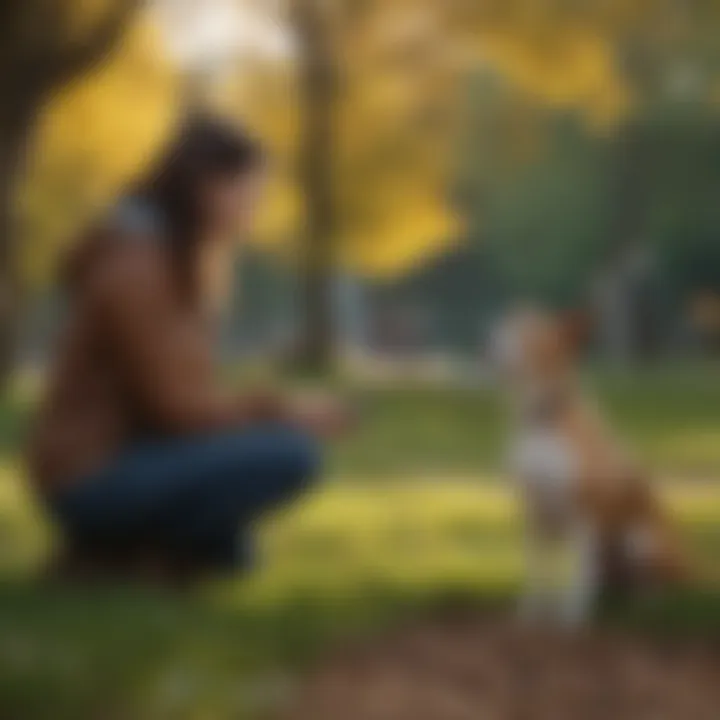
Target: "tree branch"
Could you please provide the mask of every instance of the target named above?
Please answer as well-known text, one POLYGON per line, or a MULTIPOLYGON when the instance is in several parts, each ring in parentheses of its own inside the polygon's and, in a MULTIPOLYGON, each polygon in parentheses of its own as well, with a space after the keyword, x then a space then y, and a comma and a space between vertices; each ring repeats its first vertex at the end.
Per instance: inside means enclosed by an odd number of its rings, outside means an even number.
POLYGON ((113 7, 88 35, 85 40, 62 47, 56 46, 50 49, 39 62, 40 67, 44 66, 47 73, 46 81, 50 87, 67 81, 88 69, 112 52, 121 38, 135 12, 140 8, 143 0, 116 0, 113 7))

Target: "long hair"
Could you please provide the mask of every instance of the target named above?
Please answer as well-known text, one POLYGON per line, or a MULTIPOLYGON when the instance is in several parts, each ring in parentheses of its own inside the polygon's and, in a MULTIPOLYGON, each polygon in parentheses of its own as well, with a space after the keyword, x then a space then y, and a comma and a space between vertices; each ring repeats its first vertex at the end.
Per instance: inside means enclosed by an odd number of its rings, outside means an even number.
POLYGON ((263 164, 263 153, 258 143, 241 129, 215 117, 196 115, 187 120, 150 170, 131 191, 132 196, 148 203, 161 219, 179 285, 188 298, 195 299, 198 292, 199 245, 202 239, 203 209, 201 205, 201 187, 209 180, 234 179, 256 171, 263 164))
MULTIPOLYGON (((156 220, 169 250, 178 289, 186 301, 194 303, 200 300, 199 253, 204 221, 201 192, 204 183, 208 181, 238 178, 251 173, 263 164, 263 154, 259 144, 241 129, 219 119, 207 116, 196 115, 187 119, 147 173, 125 192, 132 204, 136 202, 156 220)), ((73 296, 97 258, 101 257, 108 247, 108 227, 101 221, 94 224, 82 234, 60 267, 60 285, 69 297, 73 296)))

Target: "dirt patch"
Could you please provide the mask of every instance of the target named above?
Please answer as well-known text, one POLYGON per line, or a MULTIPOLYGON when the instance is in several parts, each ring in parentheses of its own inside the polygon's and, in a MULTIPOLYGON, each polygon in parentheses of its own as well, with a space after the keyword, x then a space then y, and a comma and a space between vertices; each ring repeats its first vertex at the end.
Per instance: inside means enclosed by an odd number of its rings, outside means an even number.
POLYGON ((711 641, 658 641, 626 636, 615 631, 598 631, 574 637, 552 634, 529 633, 504 620, 467 619, 432 622, 338 652, 308 677, 281 720, 720 720, 720 647, 711 641))

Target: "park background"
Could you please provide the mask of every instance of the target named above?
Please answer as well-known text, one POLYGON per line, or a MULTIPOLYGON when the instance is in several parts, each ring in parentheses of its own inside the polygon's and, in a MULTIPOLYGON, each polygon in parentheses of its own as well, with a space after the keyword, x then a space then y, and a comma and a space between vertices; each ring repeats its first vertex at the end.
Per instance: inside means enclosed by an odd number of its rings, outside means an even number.
MULTIPOLYGON (((228 718, 261 716, 301 670, 350 637, 373 635, 443 605, 506 606, 518 585, 521 563, 517 514, 503 470, 503 405, 483 365, 482 341, 493 318, 517 300, 592 311, 596 331, 587 361, 588 379, 615 425, 652 470, 695 557, 711 566, 720 550, 720 9, 714 2, 663 0, 264 0, 6 0, 0 13, 0 625, 0 716, 11 718, 228 718), (220 356, 228 384, 284 383, 331 387, 357 404, 362 420, 358 432, 329 453, 326 484, 303 503, 263 525, 262 566, 250 579, 213 586, 187 599, 136 588, 47 589, 37 582, 54 537, 24 485, 21 446, 63 310, 53 280, 55 268, 83 225, 102 212, 153 156, 185 113, 208 106, 242 123, 267 146, 271 160, 267 198, 254 235, 238 246, 238 265, 218 271, 220 356)), ((710 588, 621 613, 633 625, 718 637, 720 605, 710 588)))

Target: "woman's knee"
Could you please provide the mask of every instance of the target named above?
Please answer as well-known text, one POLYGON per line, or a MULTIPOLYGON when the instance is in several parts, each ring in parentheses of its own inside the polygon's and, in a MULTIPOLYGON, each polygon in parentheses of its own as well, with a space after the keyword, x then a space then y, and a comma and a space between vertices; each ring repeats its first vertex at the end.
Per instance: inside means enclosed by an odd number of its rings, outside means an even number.
POLYGON ((281 444, 279 450, 284 468, 291 482, 301 489, 312 483, 319 475, 321 471, 323 458, 322 448, 319 441, 307 434, 299 431, 290 431, 281 444))
POLYGON ((294 428, 278 427, 265 427, 245 431, 229 439, 229 443, 222 447, 227 448, 226 465, 217 475, 218 482, 228 487, 228 494, 253 506, 272 504, 282 501, 307 489, 320 474, 322 463, 322 449, 319 442, 310 436, 294 428))
POLYGON ((322 455, 319 443, 305 434, 292 430, 275 430, 269 435, 265 435, 264 449, 258 458, 259 464, 255 467, 256 473, 252 480, 248 475, 240 485, 243 489, 241 494, 248 500, 245 509, 254 515, 293 500, 309 489, 320 474, 322 455))

